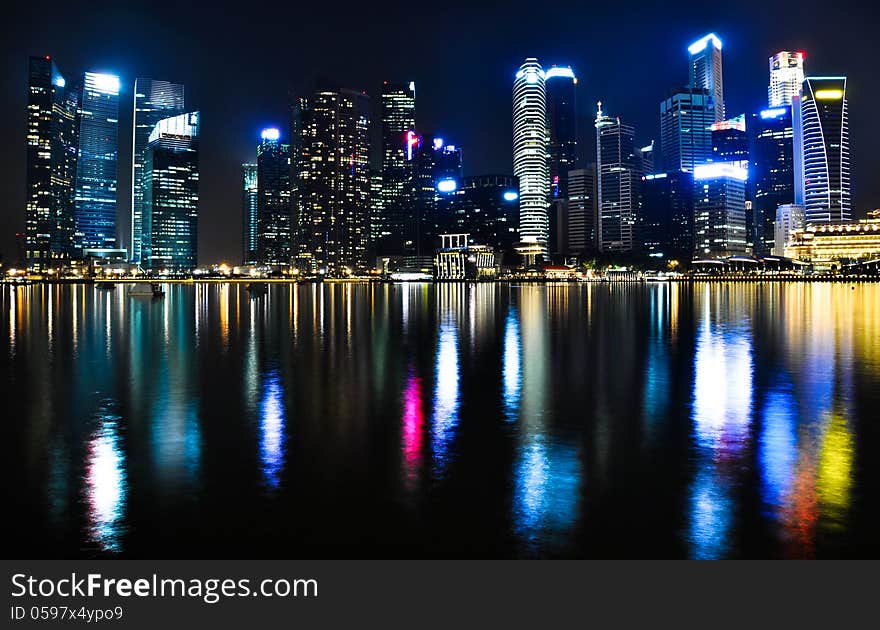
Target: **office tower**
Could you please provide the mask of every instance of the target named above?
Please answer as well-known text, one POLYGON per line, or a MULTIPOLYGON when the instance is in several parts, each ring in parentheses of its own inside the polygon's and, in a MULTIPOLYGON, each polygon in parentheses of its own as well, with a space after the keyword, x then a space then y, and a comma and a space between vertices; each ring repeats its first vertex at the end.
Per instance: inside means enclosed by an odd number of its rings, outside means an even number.
POLYGON ((712 32, 687 47, 690 57, 690 87, 707 90, 714 110, 714 122, 719 122, 725 119, 723 92, 722 59, 722 44, 720 39, 712 32))
POLYGON ((800 94, 804 79, 804 64, 805 54, 801 52, 781 51, 769 58, 770 80, 768 88, 768 107, 775 108, 791 105, 794 97, 800 94))
MULTIPOLYGON (((429 142, 420 136, 413 159, 414 166, 413 177, 413 209, 408 215, 404 224, 404 250, 408 257, 423 257, 433 255, 438 231, 438 202, 457 191, 462 185, 463 173, 461 148, 455 145, 445 143, 441 137, 433 137, 429 142)), ((411 260, 412 266, 418 266, 426 262, 411 260)))
POLYGON ((569 170, 567 176, 568 185, 567 208, 567 253, 574 255, 581 255, 594 251, 596 247, 597 217, 596 172, 596 164, 590 164, 587 168, 569 170))
POLYGON ((678 170, 666 173, 647 174, 643 178, 641 192, 641 202, 638 234, 641 248, 649 255, 670 260, 686 261, 691 259, 694 249, 693 228, 694 206, 693 173, 678 170))
POLYGON ((548 127, 549 149, 549 173, 552 199, 567 198, 566 178, 568 171, 577 168, 578 144, 578 136, 576 102, 576 88, 578 81, 571 67, 554 67, 548 69, 545 73, 546 113, 548 127))
POLYGON ((793 109, 794 119, 793 130, 794 136, 796 189, 795 202, 805 206, 807 223, 851 221, 850 157, 848 123, 848 108, 846 92, 846 77, 811 77, 804 80, 802 97, 794 99, 793 109))
POLYGON ((775 227, 776 211, 779 206, 793 203, 795 195, 794 185, 793 134, 791 106, 782 106, 763 110, 751 117, 748 128, 750 142, 749 187, 753 205, 755 232, 752 236, 754 252, 759 255, 767 254, 773 249, 775 242, 775 227))
POLYGON ((650 144, 639 149, 636 155, 638 160, 638 166, 640 171, 645 174, 651 173, 655 172, 655 158, 654 141, 652 140, 650 144))
POLYGON ((638 190, 642 175, 634 144, 634 128, 621 122, 618 117, 611 117, 603 114, 600 101, 595 125, 597 137, 596 142, 597 149, 598 245, 600 251, 633 251, 633 228, 637 218, 638 190))
POLYGON ((368 246, 373 246, 377 242, 382 226, 383 211, 382 196, 382 174, 381 170, 375 170, 371 169, 370 176, 370 209, 369 213, 368 246))
POLYGON ((404 254, 403 232, 405 223, 412 220, 412 192, 413 162, 415 146, 415 83, 411 81, 407 84, 394 84, 386 81, 383 85, 380 97, 382 124, 382 181, 381 201, 373 207, 376 211, 371 220, 371 236, 378 252, 386 254, 404 254))
POLYGON ((712 151, 710 161, 715 162, 741 162, 743 166, 748 167, 749 157, 749 141, 746 129, 745 115, 743 114, 734 118, 714 123, 709 127, 711 136, 712 151))
POLYGON ((660 105, 661 148, 664 171, 693 171, 695 166, 709 161, 711 157, 711 132, 709 128, 715 121, 715 109, 708 91, 700 88, 683 87, 671 91, 669 95, 660 105))
POLYGON ((694 214, 695 256, 713 258, 747 253, 746 226, 746 184, 749 171, 738 163, 715 162, 696 167, 694 174, 694 214))
POLYGON ((290 144, 282 143, 280 130, 276 128, 266 128, 261 133, 261 142, 257 148, 257 226, 255 263, 274 266, 287 266, 291 258, 291 194, 290 144))
POLYGON ((777 208, 774 227, 774 244, 772 251, 774 255, 781 256, 785 256, 785 248, 791 243, 791 232, 805 228, 805 209, 802 205, 786 204, 782 204, 777 208))
POLYGON ((129 258, 132 263, 141 263, 141 241, 143 202, 143 164, 150 135, 158 121, 185 113, 184 96, 184 86, 164 81, 142 78, 136 78, 134 85, 133 136, 132 145, 131 214, 131 236, 129 258))
POLYGON ((545 73, 536 59, 528 57, 516 73, 513 89, 513 169, 520 185, 520 235, 522 242, 534 245, 538 251, 546 251, 549 234, 548 206, 550 191, 545 80, 545 73))
POLYGON ((242 248, 242 262, 247 265, 257 263, 258 240, 259 210, 258 167, 256 163, 245 163, 241 165, 242 179, 242 233, 243 237, 242 248))
POLYGON ((76 234, 75 239, 77 250, 116 248, 116 216, 119 94, 120 80, 115 75, 86 72, 82 80, 78 102, 78 154, 77 158, 74 213, 76 234))
POLYGON ((142 177, 143 189, 141 248, 143 266, 151 270, 190 271, 197 266, 198 236, 199 185, 199 112, 190 112, 160 120, 148 137, 144 156, 142 177))
POLYGON ((27 130, 25 263, 31 271, 42 272, 73 256, 74 223, 73 218, 73 200, 76 163, 76 92, 66 90, 66 82, 49 56, 29 58, 29 85, 27 115, 27 130))
POLYGON ((457 189, 439 197, 437 206, 436 232, 433 245, 439 245, 439 234, 469 234, 471 242, 492 247, 506 256, 510 256, 518 240, 519 206, 518 183, 515 177, 507 175, 483 175, 474 177, 463 178, 457 189))
POLYGON ((300 160, 296 168, 299 184, 296 248, 297 264, 300 269, 330 276, 345 276, 366 268, 366 242, 369 213, 371 180, 369 166, 369 123, 370 99, 364 92, 342 89, 318 91, 301 104, 300 160))

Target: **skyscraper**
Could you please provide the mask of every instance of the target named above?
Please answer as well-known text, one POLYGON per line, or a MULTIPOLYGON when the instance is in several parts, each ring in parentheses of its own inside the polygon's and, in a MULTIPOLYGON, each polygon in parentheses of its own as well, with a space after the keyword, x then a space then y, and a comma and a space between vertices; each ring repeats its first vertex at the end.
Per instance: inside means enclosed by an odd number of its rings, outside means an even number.
POLYGON ((567 198, 567 185, 566 178, 569 171, 577 167, 578 149, 578 137, 576 99, 577 79, 571 67, 561 67, 553 66, 545 72, 546 105, 549 143, 549 170, 551 189, 551 198, 567 198))
POLYGON ((714 123, 708 128, 710 129, 712 150, 710 158, 712 162, 742 162, 744 166, 748 166, 749 156, 749 143, 746 128, 745 114, 743 114, 734 118, 714 123))
POLYGON ((41 272, 72 256, 74 228, 73 215, 73 200, 76 165, 76 93, 66 89, 66 82, 53 61, 48 57, 30 57, 29 66, 29 84, 27 118, 27 171, 25 251, 28 269, 41 272))
POLYGON ((184 113, 184 85, 144 78, 136 78, 134 85, 134 93, 131 196, 131 236, 129 258, 132 263, 141 263, 141 239, 144 188, 142 179, 144 159, 150 135, 159 121, 171 117, 184 113))
POLYGON ((375 211, 371 217, 370 233, 378 251, 382 253, 401 254, 405 251, 403 240, 404 224, 412 219, 413 208, 412 187, 415 129, 415 84, 412 80, 407 84, 395 84, 385 81, 381 93, 382 139, 382 166, 381 179, 382 185, 381 202, 374 206, 375 211))
POLYGON ((590 164, 588 168, 570 170, 567 175, 568 187, 568 194, 566 204, 568 219, 567 249, 570 254, 580 255, 595 250, 596 246, 597 219, 596 170, 595 164, 590 164))
POLYGON ((803 86, 803 96, 794 100, 794 136, 796 184, 795 202, 805 205, 806 223, 851 221, 850 154, 848 124, 848 108, 846 92, 846 77, 810 77, 805 80, 803 86))
POLYGON ((596 142, 597 149, 598 245, 600 251, 631 251, 634 245, 633 230, 637 218, 638 200, 638 188, 642 174, 639 169, 639 161, 636 155, 633 127, 622 123, 618 117, 611 117, 602 113, 600 101, 595 124, 597 137, 596 142))
POLYGON ((775 242, 775 222, 778 206, 786 204, 793 204, 794 200, 793 126, 790 105, 762 110, 751 118, 749 125, 750 147, 749 183, 753 203, 755 232, 753 236, 755 254, 765 254, 771 252, 775 242))
POLYGON ((258 176, 258 168, 256 163, 245 163, 241 165, 242 171, 242 232, 243 236, 242 251, 242 263, 247 264, 255 264, 257 260, 259 207, 258 176))
POLYGON ((461 147, 446 143, 442 138, 434 136, 430 141, 420 137, 413 160, 414 165, 412 210, 408 215, 404 225, 404 244, 410 266, 417 267, 426 261, 409 260, 412 256, 421 257, 432 257, 438 232, 438 202, 456 192, 463 185, 462 151, 461 147))
POLYGON ((714 109, 714 123, 724 120, 723 76, 722 71, 722 42, 713 32, 691 44, 688 48, 690 59, 690 87, 707 90, 714 109))
POLYGON ((647 174, 643 177, 641 192, 641 202, 638 235, 641 247, 647 254, 671 260, 690 260, 694 250, 693 228, 694 208, 693 173, 681 171, 673 171, 667 173, 647 174))
POLYGON ((710 127, 715 121, 715 108, 708 90, 702 88, 682 87, 672 91, 660 105, 661 149, 665 171, 683 171, 692 172, 695 166, 707 162, 711 157, 711 132, 710 127))
POLYGON ((76 175, 74 216, 76 233, 75 238, 77 249, 93 249, 112 248, 116 246, 116 224, 119 96, 120 80, 115 75, 86 72, 83 78, 78 103, 78 151, 76 175))
POLYGON ((748 170, 738 163, 715 162, 696 167, 694 174, 694 213, 695 255, 705 257, 720 257, 747 253, 746 227, 746 183, 748 176, 748 170))
MULTIPOLYGON (((464 178, 457 189, 441 196, 437 204, 437 222, 435 238, 441 234, 469 234, 472 242, 482 245, 488 245, 507 255, 512 254, 514 246, 518 240, 519 204, 518 199, 518 183, 515 177, 507 175, 485 175, 464 178)), ((439 238, 435 244, 439 245, 439 238)))
POLYGON ((261 132, 261 142, 257 148, 257 213, 256 258, 255 262, 268 265, 289 265, 291 257, 291 189, 290 146, 281 142, 280 130, 276 128, 267 128, 261 132))
POLYGON ((364 92, 345 89, 318 90, 301 104, 300 160, 296 168, 298 179, 296 254, 298 268, 330 276, 344 276, 366 268, 366 243, 371 177, 369 166, 369 123, 370 99, 364 92))
POLYGON ((791 105, 794 97, 800 94, 804 79, 804 64, 805 54, 800 52, 781 51, 769 58, 770 80, 768 88, 768 104, 770 108, 776 108, 791 105))
POLYGON ((516 73, 513 89, 513 170, 520 183, 520 235, 522 242, 532 244, 545 251, 549 236, 548 209, 550 190, 548 150, 545 73, 536 58, 527 58, 516 73))
POLYGON ((190 271, 197 266, 198 236, 199 185, 199 112, 191 112, 159 120, 149 135, 143 163, 143 189, 141 249, 143 266, 153 270, 190 271))

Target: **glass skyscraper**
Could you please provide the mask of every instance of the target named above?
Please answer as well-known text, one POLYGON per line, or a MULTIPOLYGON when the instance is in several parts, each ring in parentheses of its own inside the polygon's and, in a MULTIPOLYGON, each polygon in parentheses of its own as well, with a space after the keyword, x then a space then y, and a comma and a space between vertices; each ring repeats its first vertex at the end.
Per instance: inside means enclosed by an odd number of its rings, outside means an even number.
POLYGON ((549 222, 548 211, 550 187, 545 73, 536 58, 527 58, 516 73, 513 88, 513 171, 520 184, 520 235, 522 242, 536 245, 538 249, 546 252, 549 235, 549 222))
POLYGON ((26 214, 25 249, 28 268, 33 271, 41 272, 72 256, 74 231, 73 204, 76 163, 76 120, 77 96, 75 91, 67 89, 66 82, 53 61, 48 57, 30 57, 29 66, 29 86, 27 111, 26 214))
POLYGON ((774 108, 791 105, 793 98, 801 93, 804 77, 804 64, 805 54, 800 52, 781 51, 769 58, 770 80, 768 88, 768 104, 770 108, 774 108))
POLYGON ((642 180, 641 201, 638 235, 640 245, 646 253, 668 260, 690 260, 694 250, 693 225, 694 214, 693 173, 681 171, 675 171, 667 173, 646 174, 642 180))
POLYGON ((762 110, 750 120, 749 128, 750 144, 749 182, 755 219, 754 250, 756 254, 767 254, 773 249, 775 240, 775 222, 778 206, 794 203, 795 187, 793 152, 793 132, 791 106, 782 106, 762 110))
POLYGON ((143 165, 149 137, 159 120, 185 113, 184 94, 184 86, 164 81, 142 78, 136 78, 134 85, 134 100, 133 121, 131 199, 131 236, 129 257, 132 263, 141 263, 141 241, 143 202, 143 165))
POLYGON ((375 205, 370 221, 370 237, 380 253, 393 254, 412 253, 412 246, 406 247, 403 236, 405 224, 412 221, 413 207, 413 161, 416 149, 415 120, 416 111, 415 94, 415 83, 399 84, 386 82, 382 86, 381 96, 382 140, 381 201, 375 205))
POLYGON ((568 253, 581 255, 596 249, 597 216, 596 173, 595 164, 591 164, 589 168, 569 170, 567 176, 568 185, 566 205, 567 220, 567 236, 566 240, 568 253))
POLYGON ((290 263, 292 251, 291 246, 292 231, 291 226, 291 183, 290 145, 281 142, 280 130, 276 128, 267 128, 261 132, 261 142, 257 148, 257 209, 256 262, 260 264, 277 265, 286 265, 290 263))
POLYGON ((86 72, 82 80, 78 102, 78 153, 77 157, 74 212, 77 250, 115 248, 116 244, 117 167, 118 153, 118 124, 120 79, 115 75, 86 72))
POLYGON ((697 256, 715 258, 747 253, 746 227, 746 184, 748 176, 747 168, 738 163, 715 162, 697 167, 694 172, 694 214, 695 252, 697 256))
POLYGON ((243 235, 242 254, 242 260, 244 264, 255 264, 257 260, 258 210, 258 168, 256 163, 245 163, 241 165, 242 175, 242 231, 243 235))
POLYGON ((191 112, 160 120, 149 135, 143 163, 143 205, 141 245, 143 267, 156 271, 190 271, 197 266, 199 189, 199 112, 191 112))
POLYGON ((852 217, 851 206, 850 156, 846 86, 846 77, 811 77, 804 80, 802 97, 794 99, 794 135, 796 187, 795 203, 805 205, 806 223, 851 221, 852 217))
POLYGON ((682 87, 672 91, 660 105, 661 149, 664 169, 668 171, 683 171, 692 172, 696 166, 711 160, 712 142, 710 126, 715 122, 716 111, 709 92, 703 88, 682 87))
POLYGON ((721 122, 725 117, 723 90, 722 55, 722 42, 714 33, 710 33, 688 47, 689 57, 689 85, 694 88, 706 89, 711 100, 714 113, 714 122, 721 122))
MULTIPOLYGON (((344 276, 364 270, 366 266, 367 227, 371 181, 369 165, 369 143, 370 99, 364 92, 345 89, 317 91, 300 106, 300 146, 298 163, 295 168, 298 181, 296 251, 297 264, 300 269, 334 277, 344 276)), ((263 174, 261 170, 259 176, 261 190, 263 174)))
POLYGON ((567 175, 569 171, 576 168, 578 155, 578 135, 576 101, 577 79, 571 67, 558 67, 554 66, 545 71, 546 102, 549 144, 549 172, 552 198, 567 198, 567 175))
POLYGON ((634 128, 621 122, 619 118, 603 114, 600 102, 596 120, 598 220, 598 246, 600 251, 632 251, 634 244, 634 226, 637 219, 639 185, 642 175, 634 141, 634 128))

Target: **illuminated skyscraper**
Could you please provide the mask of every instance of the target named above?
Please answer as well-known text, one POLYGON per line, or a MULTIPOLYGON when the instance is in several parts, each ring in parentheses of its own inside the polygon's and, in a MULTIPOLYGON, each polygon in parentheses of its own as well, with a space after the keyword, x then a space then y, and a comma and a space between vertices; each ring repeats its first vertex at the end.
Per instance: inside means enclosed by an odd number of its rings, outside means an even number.
POLYGON ((255 264, 257 260, 257 244, 259 208, 258 199, 258 168, 256 163, 245 163, 241 165, 242 173, 242 231, 243 235, 242 254, 242 260, 244 264, 255 264))
POLYGON ((520 236, 523 243, 536 244, 538 248, 546 251, 549 234, 549 223, 548 212, 550 185, 548 150, 545 73, 536 58, 527 58, 516 73, 513 89, 513 170, 520 183, 520 236))
POLYGON ((27 118, 27 133, 26 248, 26 261, 29 269, 41 272, 72 256, 74 231, 73 210, 74 183, 76 167, 76 92, 65 88, 67 83, 50 57, 31 57, 29 64, 29 84, 27 118))
POLYGON ((850 155, 848 125, 848 108, 846 92, 846 77, 810 77, 804 81, 802 98, 795 98, 794 109, 794 136, 796 187, 795 203, 805 205, 806 223, 851 221, 850 155))
POLYGON ((753 201, 755 232, 752 239, 755 254, 767 254, 773 249, 775 241, 775 222, 778 206, 786 204, 793 204, 795 196, 793 150, 793 131, 790 105, 762 110, 751 118, 749 125, 750 147, 749 183, 753 201))
POLYGON ((579 255, 595 250, 596 246, 597 219, 596 170, 595 164, 591 164, 588 168, 570 170, 567 175, 568 187, 568 194, 566 202, 567 222, 567 253, 579 255))
POLYGON ((770 78, 768 89, 768 104, 771 109, 792 104, 793 97, 799 95, 804 81, 804 64, 805 54, 801 52, 781 51, 769 58, 770 78))
POLYGON ((382 253, 400 254, 413 249, 404 246, 403 237, 405 223, 412 220, 413 208, 412 187, 415 132, 415 83, 411 81, 407 84, 394 84, 386 81, 383 85, 381 95, 382 137, 382 183, 381 202, 374 207, 375 211, 371 218, 370 233, 378 251, 382 253))
POLYGON ((115 75, 86 72, 83 78, 78 104, 78 149, 74 212, 77 249, 91 249, 114 248, 116 244, 116 225, 119 97, 120 79, 115 75))
POLYGON ((143 165, 149 137, 158 121, 184 113, 184 85, 143 78, 137 78, 134 84, 133 136, 132 147, 131 237, 129 254, 131 262, 141 263, 141 238, 144 188, 142 179, 143 165))
POLYGON ((710 126, 715 122, 715 107, 707 89, 684 87, 673 90, 660 106, 661 148, 663 159, 663 166, 666 171, 681 171, 692 172, 695 166, 710 161, 712 150, 712 142, 710 126))
POLYGON ((406 262, 413 267, 420 267, 426 261, 413 259, 411 257, 432 257, 439 226, 438 208, 440 201, 458 191, 463 184, 462 147, 446 143, 439 137, 434 137, 429 140, 420 137, 413 159, 414 166, 413 181, 413 211, 409 213, 404 225, 404 238, 405 250, 408 255, 406 262))
POLYGON ((309 99, 303 99, 300 109, 300 158, 295 170, 298 176, 296 254, 298 267, 303 270, 337 277, 359 272, 366 267, 366 244, 371 182, 369 163, 369 123, 370 99, 364 92, 345 89, 318 90, 309 99))
POLYGON ((722 61, 722 42, 714 33, 710 33, 692 44, 688 48, 690 59, 690 87, 707 90, 714 109, 714 123, 725 119, 724 109, 722 61))
POLYGON ((507 175, 484 175, 462 179, 456 189, 447 193, 441 194, 437 202, 437 218, 433 245, 440 246, 439 235, 468 233, 472 242, 482 245, 487 245, 506 255, 511 254, 518 239, 519 205, 518 200, 518 183, 515 177, 507 175))
POLYGON ((284 266, 290 263, 291 255, 291 225, 290 146, 281 142, 280 130, 276 128, 267 128, 261 132, 261 142, 257 148, 257 226, 255 263, 284 266))
POLYGON ((714 123, 710 127, 712 149, 711 162, 737 162, 748 168, 749 154, 749 143, 746 128, 745 114, 743 114, 734 118, 714 123))
POLYGON ((199 112, 191 112, 160 120, 149 135, 143 163, 143 189, 141 249, 143 267, 154 270, 190 271, 197 266, 199 190, 199 112))
POLYGON ((600 251, 631 251, 634 245, 633 232, 638 210, 638 189, 641 178, 640 163, 634 143, 634 127, 622 123, 619 118, 603 115, 600 102, 596 120, 598 220, 598 246, 600 251))
POLYGON ((638 227, 639 246, 648 255, 669 260, 689 260, 694 252, 693 229, 694 207, 693 182, 693 174, 689 172, 675 171, 667 173, 645 174, 641 187, 641 203, 638 227))
POLYGON ((577 79, 571 67, 559 67, 553 66, 545 72, 546 101, 549 144, 549 169, 552 198, 567 198, 567 173, 577 167, 578 143, 576 100, 577 79))
POLYGON ((696 167, 693 174, 694 182, 694 213, 695 255, 702 257, 722 257, 747 253, 746 226, 746 186, 748 171, 739 163, 714 162, 696 167))

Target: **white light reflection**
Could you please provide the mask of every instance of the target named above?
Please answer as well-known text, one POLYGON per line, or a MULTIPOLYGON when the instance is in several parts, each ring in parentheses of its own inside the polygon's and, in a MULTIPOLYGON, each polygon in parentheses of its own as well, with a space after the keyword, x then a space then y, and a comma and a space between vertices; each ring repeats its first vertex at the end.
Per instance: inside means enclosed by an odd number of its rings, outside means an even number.
POLYGON ((285 437, 284 432, 285 424, 283 394, 278 371, 274 370, 266 375, 264 382, 263 395, 260 407, 260 456, 264 481, 270 489, 276 489, 279 485, 284 466, 285 448, 285 437))
POLYGON ((121 540, 123 532, 122 523, 126 507, 127 479, 125 467, 125 456, 122 450, 119 424, 120 418, 104 410, 98 417, 99 425, 89 441, 86 468, 86 498, 88 507, 89 531, 90 539, 100 546, 103 551, 118 552, 122 551, 121 540))
POLYGON ((440 324, 438 349, 436 363, 434 401, 432 431, 432 444, 434 459, 434 471, 437 478, 443 478, 448 463, 450 442, 453 436, 458 420, 459 388, 459 372, 458 339, 455 323, 451 321, 446 321, 440 324))
POLYGON ((508 421, 515 421, 518 416, 521 388, 521 350, 519 324, 516 309, 511 307, 506 320, 504 343, 502 375, 503 375, 505 416, 508 421))

